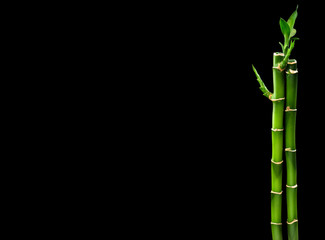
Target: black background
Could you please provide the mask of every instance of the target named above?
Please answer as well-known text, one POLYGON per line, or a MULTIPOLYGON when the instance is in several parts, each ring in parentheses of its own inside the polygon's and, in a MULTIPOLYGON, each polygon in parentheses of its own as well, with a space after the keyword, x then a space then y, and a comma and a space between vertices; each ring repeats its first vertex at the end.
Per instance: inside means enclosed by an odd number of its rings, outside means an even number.
MULTIPOLYGON (((272 92, 272 52, 281 51, 279 43, 284 41, 279 25, 280 16, 286 21, 299 3, 298 16, 295 26, 299 38, 292 55, 298 62, 299 78, 298 91, 297 138, 298 179, 298 207, 300 239, 317 239, 324 234, 321 226, 324 212, 322 191, 324 182, 322 149, 323 137, 323 89, 324 85, 322 56, 324 52, 322 36, 323 22, 321 8, 310 1, 265 1, 248 1, 208 3, 195 3, 173 4, 161 6, 162 11, 152 11, 152 17, 159 19, 152 24, 145 20, 149 27, 144 29, 149 36, 142 44, 149 46, 144 78, 149 80, 142 87, 149 87, 150 91, 143 98, 144 112, 150 116, 140 120, 148 131, 145 144, 137 151, 146 150, 145 158, 149 159, 149 178, 143 177, 144 192, 152 196, 143 202, 153 207, 148 219, 157 217, 162 220, 150 224, 151 228, 157 229, 155 235, 165 234, 169 236, 176 230, 175 236, 190 236, 200 239, 206 238, 210 239, 271 239, 270 222, 270 188, 271 132, 272 103, 262 95, 251 67, 254 64, 268 88, 272 92)), ((286 222, 285 193, 283 199, 283 222, 286 222)), ((283 184, 286 178, 284 165, 283 184)), ((148 164, 143 164, 142 168, 147 169, 148 164)), ((286 235, 286 224, 283 229, 286 235)))

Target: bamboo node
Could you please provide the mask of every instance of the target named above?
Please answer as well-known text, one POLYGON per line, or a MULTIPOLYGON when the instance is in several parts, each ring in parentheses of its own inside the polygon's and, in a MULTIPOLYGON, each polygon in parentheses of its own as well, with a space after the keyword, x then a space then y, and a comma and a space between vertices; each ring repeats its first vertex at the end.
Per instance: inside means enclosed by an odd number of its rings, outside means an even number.
POLYGON ((271 193, 274 194, 280 195, 284 192, 283 191, 279 192, 276 192, 271 190, 271 193))
POLYGON ((295 218, 293 221, 289 222, 287 220, 287 224, 292 224, 299 221, 297 219, 296 220, 295 218))
POLYGON ((272 131, 277 132, 284 131, 284 129, 279 129, 271 128, 272 131))
POLYGON ((275 164, 282 164, 283 162, 283 160, 279 162, 272 161, 274 160, 272 159, 271 158, 271 162, 275 164))
POLYGON ((283 69, 280 67, 280 62, 277 67, 273 67, 271 68, 276 69, 282 72, 283 71, 285 70, 285 68, 283 69))
POLYGON ((285 72, 288 74, 297 74, 298 72, 298 70, 295 70, 289 69, 289 72, 285 72))
POLYGON ((269 98, 272 102, 285 100, 285 98, 272 99, 272 95, 274 94, 270 94, 269 97, 269 98))
POLYGON ((282 225, 282 223, 277 223, 271 222, 272 225, 282 225))
POLYGON ((285 110, 285 112, 291 112, 289 111, 295 112, 298 110, 296 109, 291 109, 290 106, 287 106, 285 110))
POLYGON ((285 147, 285 151, 292 152, 296 152, 296 149, 286 148, 285 147))
POLYGON ((287 64, 293 65, 298 63, 297 62, 296 60, 290 62, 289 60, 287 64))
POLYGON ((297 184, 293 186, 286 185, 287 188, 297 188, 299 186, 297 184))
POLYGON ((284 98, 280 98, 276 99, 269 99, 274 102, 277 101, 281 101, 286 99, 284 98))

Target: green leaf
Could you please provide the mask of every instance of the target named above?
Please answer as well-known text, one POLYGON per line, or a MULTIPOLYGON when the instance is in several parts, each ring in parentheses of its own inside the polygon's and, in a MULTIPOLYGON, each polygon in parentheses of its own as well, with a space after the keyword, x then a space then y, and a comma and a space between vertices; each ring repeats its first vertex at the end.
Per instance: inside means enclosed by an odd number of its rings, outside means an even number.
POLYGON ((297 37, 293 37, 293 38, 290 39, 292 40, 301 40, 297 37))
POLYGON ((292 38, 296 33, 297 32, 296 29, 292 28, 291 32, 290 33, 290 38, 292 38))
POLYGON ((292 13, 287 22, 291 30, 293 29, 298 13, 297 10, 298 10, 298 6, 297 4, 296 10, 292 13))
POLYGON ((284 47, 282 43, 280 41, 279 43, 282 49, 282 52, 284 52, 284 47))
POLYGON ((257 71, 254 66, 252 63, 252 67, 255 74, 259 82, 260 77, 258 73, 257 72, 257 71))
POLYGON ((272 94, 271 93, 266 87, 260 76, 254 66, 253 64, 252 66, 253 70, 257 78, 257 80, 260 85, 260 87, 259 87, 262 92, 264 96, 268 97, 272 94))
POLYGON ((282 34, 284 35, 285 41, 285 45, 288 45, 289 37, 291 30, 288 24, 284 19, 280 18, 280 22, 279 22, 282 34))

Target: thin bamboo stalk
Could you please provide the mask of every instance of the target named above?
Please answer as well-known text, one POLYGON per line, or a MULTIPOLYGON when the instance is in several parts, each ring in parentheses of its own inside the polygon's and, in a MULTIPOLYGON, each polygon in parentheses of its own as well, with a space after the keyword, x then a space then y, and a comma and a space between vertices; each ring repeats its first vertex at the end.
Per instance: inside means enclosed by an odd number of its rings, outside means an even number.
POLYGON ((284 71, 278 68, 279 64, 281 63, 284 58, 284 54, 280 53, 274 53, 273 58, 273 85, 274 91, 272 96, 271 94, 271 99, 273 102, 272 125, 272 152, 271 175, 271 226, 272 236, 273 240, 283 240, 282 233, 282 176, 283 148, 283 132, 284 128, 283 124, 284 116, 284 106, 285 88, 284 71))
POLYGON ((298 81, 297 60, 289 60, 287 67, 286 76, 286 100, 285 123, 285 146, 287 174, 286 194, 287 200, 287 214, 288 240, 298 240, 298 228, 297 201, 297 173, 296 150, 296 125, 297 103, 297 87, 298 81))

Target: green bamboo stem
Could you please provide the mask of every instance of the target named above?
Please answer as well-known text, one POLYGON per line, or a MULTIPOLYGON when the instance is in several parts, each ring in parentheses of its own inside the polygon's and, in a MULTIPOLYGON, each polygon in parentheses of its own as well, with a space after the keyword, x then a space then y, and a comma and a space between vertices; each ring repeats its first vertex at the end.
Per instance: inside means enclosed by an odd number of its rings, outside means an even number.
POLYGON ((288 240, 298 240, 298 228, 297 201, 297 174, 296 151, 296 130, 297 96, 297 86, 298 80, 297 65, 297 61, 293 60, 289 60, 287 67, 286 78, 286 100, 285 123, 285 146, 287 173, 286 198, 287 196, 287 214, 288 240))
POLYGON ((272 148, 271 171, 271 228, 273 240, 283 240, 282 231, 282 178, 283 148, 283 134, 285 133, 286 156, 287 170, 287 187, 286 185, 288 218, 287 219, 289 240, 298 240, 297 207, 297 183, 296 160, 296 146, 295 139, 296 117, 297 82, 296 61, 288 60, 298 38, 294 37, 297 31, 294 26, 298 13, 298 5, 295 10, 286 22, 282 17, 279 22, 281 31, 284 37, 284 44, 280 43, 283 53, 274 53, 273 60, 273 83, 274 93, 271 93, 266 87, 253 65, 253 68, 260 86, 262 93, 273 102, 272 125, 272 148), (286 113, 285 128, 284 127, 284 113, 286 113), (287 81, 287 90, 285 90, 285 81, 287 81), (286 111, 284 110, 286 102, 287 106, 286 111), (287 99, 285 102, 285 94, 287 99), (285 74, 288 71, 285 77, 285 74))
POLYGON ((284 128, 283 124, 284 116, 284 107, 285 87, 284 72, 277 68, 280 62, 281 63, 284 58, 284 54, 280 53, 274 53, 273 58, 273 84, 274 92, 270 98, 273 102, 272 127, 272 152, 271 175, 271 226, 272 236, 273 240, 283 240, 282 233, 282 171, 283 141, 283 132, 284 128))

